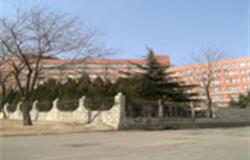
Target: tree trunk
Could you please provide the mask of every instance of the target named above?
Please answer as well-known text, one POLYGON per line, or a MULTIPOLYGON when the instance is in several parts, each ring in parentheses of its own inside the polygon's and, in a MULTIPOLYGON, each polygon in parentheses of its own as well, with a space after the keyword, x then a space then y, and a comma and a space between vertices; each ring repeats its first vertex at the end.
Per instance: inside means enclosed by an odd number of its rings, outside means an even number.
POLYGON ((1 87, 2 92, 1 95, 1 100, 0 104, 1 106, 0 111, 3 112, 5 112, 3 110, 5 109, 3 108, 6 102, 6 89, 5 85, 2 84, 1 87))
POLYGON ((23 125, 26 126, 31 126, 32 124, 31 118, 30 114, 31 104, 29 100, 25 100, 27 101, 24 101, 22 110, 23 116, 23 125))
POLYGON ((212 101, 210 97, 208 99, 208 105, 207 103, 208 107, 208 114, 209 118, 213 118, 213 110, 212 101))
POLYGON ((213 118, 213 109, 212 106, 213 108, 212 104, 212 100, 210 92, 210 84, 212 83, 208 83, 206 86, 206 92, 207 102, 208 116, 209 118, 213 118))

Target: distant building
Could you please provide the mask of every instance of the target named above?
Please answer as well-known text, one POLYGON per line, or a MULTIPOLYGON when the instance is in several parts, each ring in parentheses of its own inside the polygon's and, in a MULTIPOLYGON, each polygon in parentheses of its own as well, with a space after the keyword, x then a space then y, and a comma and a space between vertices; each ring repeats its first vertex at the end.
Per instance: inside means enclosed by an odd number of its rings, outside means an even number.
MULTIPOLYGON (((220 60, 216 65, 217 69, 214 75, 214 79, 211 86, 211 93, 213 102, 218 105, 224 107, 228 105, 230 99, 238 100, 239 94, 248 92, 246 91, 250 89, 250 57, 246 57, 244 58, 237 58, 225 60, 220 60)), ((176 72, 176 76, 179 76, 182 80, 188 84, 194 84, 201 85, 202 77, 204 76, 205 68, 205 64, 192 64, 194 65, 189 65, 174 67, 170 68, 169 71, 176 72)), ((199 93, 199 98, 205 99, 205 91, 203 87, 197 87, 192 90, 199 93)))
MULTIPOLYGON (((73 61, 47 57, 42 60, 42 73, 39 77, 39 82, 40 84, 49 79, 53 79, 57 80, 61 82, 66 82, 69 78, 76 79, 80 78, 84 74, 88 74, 92 80, 99 76, 104 79, 108 79, 114 82, 120 77, 124 77, 127 76, 121 72, 127 72, 131 73, 142 72, 139 68, 134 65, 134 63, 144 64, 144 59, 100 59, 78 60, 73 61)), ((232 98, 237 100, 240 93, 246 93, 247 90, 250 89, 250 57, 245 57, 219 61, 217 67, 219 68, 215 76, 216 78, 213 80, 211 89, 213 102, 220 106, 226 106, 230 100, 232 98)), ((194 64, 192 65, 187 65, 183 66, 171 67, 168 71, 172 72, 176 72, 175 76, 179 77, 183 81, 188 84, 201 84, 201 79, 204 74, 204 64, 194 64)), ((156 56, 156 58, 161 64, 166 65, 170 65, 170 61, 168 56, 156 56)), ((199 98, 205 99, 205 93, 203 87, 195 87, 191 92, 199 92, 199 98)), ((14 82, 14 77, 10 77, 8 82, 13 87, 14 82)), ((7 66, 0 68, 0 69, 4 69, 7 73, 7 66)))
MULTIPOLYGON (((40 78, 45 80, 49 79, 53 79, 62 81, 66 81, 69 78, 75 79, 79 78, 84 74, 88 74, 91 79, 95 79, 96 77, 100 77, 103 79, 108 79, 114 82, 115 81, 119 78, 121 77, 125 77, 126 75, 121 72, 126 72, 131 73, 142 72, 139 68, 134 65, 135 63, 140 64, 141 64, 145 63, 144 59, 98 59, 80 60, 72 61, 68 60, 54 59, 47 59, 43 61, 43 73, 40 78)), ((160 63, 164 65, 168 65, 170 64, 169 57, 167 56, 156 56, 156 58, 160 63)))

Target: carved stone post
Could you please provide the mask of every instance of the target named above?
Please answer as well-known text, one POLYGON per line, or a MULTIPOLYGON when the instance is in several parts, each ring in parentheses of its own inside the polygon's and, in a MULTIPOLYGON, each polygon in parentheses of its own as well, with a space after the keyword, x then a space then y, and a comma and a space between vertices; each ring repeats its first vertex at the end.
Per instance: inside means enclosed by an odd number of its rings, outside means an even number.
POLYGON ((38 100, 35 100, 32 105, 32 107, 31 112, 30 110, 32 120, 36 121, 38 117, 38 113, 37 108, 38 100))
POLYGON ((53 101, 52 106, 51 112, 57 112, 58 110, 58 106, 57 108, 58 104, 59 98, 57 98, 53 101))
POLYGON ((12 118, 20 120, 22 119, 22 115, 21 106, 23 102, 19 102, 17 105, 16 109, 14 113, 14 117, 12 118))
POLYGON ((57 109, 59 99, 57 97, 52 103, 52 109, 49 111, 48 112, 46 118, 46 120, 53 121, 58 121, 58 114, 59 112, 58 107, 57 109))
POLYGON ((91 117, 89 115, 89 109, 88 111, 85 107, 85 101, 86 97, 84 96, 83 96, 79 99, 79 103, 78 107, 74 113, 76 117, 77 116, 78 117, 80 122, 86 123, 90 123, 91 117))
POLYGON ((9 113, 8 109, 9 103, 7 103, 4 105, 3 112, 3 118, 9 118, 8 115, 9 117, 9 113))
POLYGON ((158 101, 158 108, 159 106, 158 111, 158 116, 159 118, 163 118, 164 114, 163 109, 163 101, 164 100, 160 99, 158 101))
POLYGON ((119 107, 120 109, 121 114, 120 112, 122 118, 123 117, 125 116, 125 97, 120 91, 115 97, 115 107, 119 107))
POLYGON ((194 118, 195 118, 195 111, 194 106, 192 101, 190 104, 191 113, 191 117, 194 118))
POLYGON ((85 96, 83 96, 79 99, 79 103, 78 106, 77 111, 86 111, 85 104, 85 96))

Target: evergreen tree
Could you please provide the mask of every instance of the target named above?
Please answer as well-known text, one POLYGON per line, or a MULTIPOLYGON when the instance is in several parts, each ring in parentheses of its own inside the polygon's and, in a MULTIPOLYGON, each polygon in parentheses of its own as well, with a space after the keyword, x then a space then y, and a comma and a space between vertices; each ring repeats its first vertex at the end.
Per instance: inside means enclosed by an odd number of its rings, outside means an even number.
POLYGON ((106 81, 105 79, 104 86, 104 94, 109 97, 111 97, 115 96, 116 92, 115 90, 115 86, 111 81, 107 79, 106 81))
POLYGON ((43 101, 51 101, 58 97, 60 85, 60 83, 53 79, 49 79, 49 80, 45 82, 45 83, 38 86, 33 92, 31 100, 32 98, 33 102, 34 100, 43 101))
POLYGON ((187 89, 191 89, 195 85, 186 85, 182 82, 172 75, 174 75, 174 72, 170 72, 166 70, 171 66, 168 64, 164 65, 159 63, 156 59, 154 55, 154 52, 150 49, 148 49, 148 54, 145 61, 145 64, 134 64, 144 72, 136 75, 134 76, 141 80, 139 80, 139 93, 143 99, 144 98, 155 100, 163 99, 169 101, 174 102, 178 102, 182 101, 184 102, 191 101, 193 96, 197 94, 190 94, 186 93, 187 89))
POLYGON ((81 97, 82 96, 83 96, 87 94, 89 90, 89 86, 91 85, 91 81, 90 77, 86 74, 83 74, 79 80, 78 81, 78 87, 77 89, 81 97))
POLYGON ((89 87, 89 89, 87 95, 90 97, 94 96, 98 97, 102 96, 105 90, 104 87, 104 82, 101 77, 96 77, 98 78, 95 78, 89 87))
POLYGON ((141 98, 148 100, 157 101, 158 103, 159 109, 158 113, 161 118, 163 115, 163 110, 164 102, 188 102, 193 101, 192 97, 198 94, 194 93, 188 93, 186 89, 190 89, 195 86, 193 85, 186 85, 175 77, 174 76, 174 72, 170 72, 166 70, 171 66, 168 64, 164 65, 164 64, 159 63, 155 57, 154 52, 150 49, 148 49, 148 53, 144 64, 135 64, 138 68, 142 70, 142 73, 137 73, 133 75, 133 77, 136 81, 137 83, 135 88, 136 88, 137 95, 141 98))
POLYGON ((141 107, 140 107, 135 104, 135 100, 137 100, 141 98, 138 91, 139 91, 140 82, 139 84, 140 79, 139 78, 134 76, 129 76, 131 77, 124 78, 120 78, 113 84, 115 92, 116 93, 122 92, 126 97, 126 112, 127 116, 131 116, 134 117, 138 116, 140 111, 141 111, 141 107))
POLYGON ((86 103, 88 108, 95 110, 106 110, 113 106, 114 102, 113 104, 114 100, 113 97, 115 93, 113 91, 112 83, 109 81, 104 81, 101 77, 97 77, 91 84, 89 87, 87 95, 87 99, 86 103))
POLYGON ((74 99, 79 98, 78 95, 77 90, 78 92, 77 87, 78 89, 78 84, 76 80, 72 79, 69 78, 66 83, 62 84, 61 85, 59 94, 58 98, 59 96, 59 99, 70 100, 74 99))

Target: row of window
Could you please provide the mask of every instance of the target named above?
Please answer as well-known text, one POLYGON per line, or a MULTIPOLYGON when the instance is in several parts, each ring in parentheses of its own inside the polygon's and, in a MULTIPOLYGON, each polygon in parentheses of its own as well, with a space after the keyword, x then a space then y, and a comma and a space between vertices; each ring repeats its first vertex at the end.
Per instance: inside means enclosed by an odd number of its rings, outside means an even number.
POLYGON ((246 85, 244 86, 237 86, 223 87, 225 88, 219 87, 214 87, 212 90, 212 92, 216 93, 220 93, 224 91, 240 91, 242 87, 243 90, 250 90, 250 85, 246 85))
POLYGON ((226 69, 227 68, 239 67, 243 67, 250 66, 250 62, 246 62, 248 61, 244 62, 237 63, 229 64, 224 64, 223 67, 224 68, 226 69))
MULTIPOLYGON (((242 74, 250 74, 250 68, 246 68, 248 69, 242 69, 239 71, 229 71, 227 70, 221 73, 214 73, 211 75, 215 78, 221 77, 226 75, 227 76, 232 76, 237 75, 241 73, 242 74)), ((191 73, 193 72, 190 69, 189 71, 185 71, 184 74, 185 77, 183 78, 187 80, 192 79, 191 73)), ((203 78, 204 76, 205 75, 209 75, 204 72, 203 73, 203 74, 194 75, 193 78, 199 80, 203 78)))
MULTIPOLYGON (((238 86, 222 87, 215 87, 211 89, 211 93, 214 94, 220 94, 228 91, 232 92, 236 92, 240 93, 241 90, 245 90, 244 91, 250 90, 250 85, 246 85, 244 86, 238 86)), ((201 88, 193 90, 195 92, 199 92, 202 94, 200 95, 205 95, 206 91, 204 90, 206 89, 201 88)))
MULTIPOLYGON (((250 76, 246 77, 238 78, 230 78, 223 80, 213 80, 212 83, 214 85, 228 84, 232 84, 242 82, 250 82, 250 76)), ((185 84, 190 84, 192 83, 191 79, 192 80, 190 77, 186 77, 181 79, 185 82, 187 83, 185 84)), ((204 83, 205 81, 206 83, 206 79, 204 79, 200 78, 197 83, 202 86, 204 83)), ((177 79, 176 81, 178 81, 177 79)))
MULTIPOLYGON (((212 96, 212 99, 215 101, 220 101, 224 99, 225 101, 225 99, 230 100, 231 100, 231 99, 236 101, 239 100, 240 94, 230 94, 226 95, 222 96, 224 95, 218 95, 212 96)), ((202 97, 205 99, 205 96, 202 97)))

